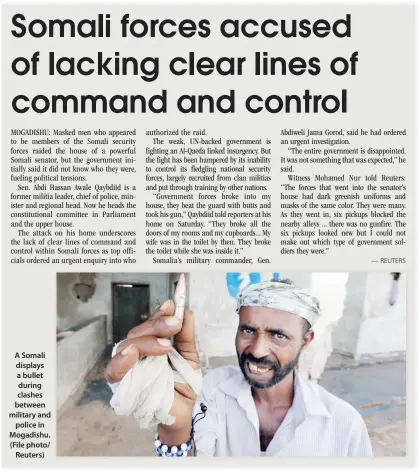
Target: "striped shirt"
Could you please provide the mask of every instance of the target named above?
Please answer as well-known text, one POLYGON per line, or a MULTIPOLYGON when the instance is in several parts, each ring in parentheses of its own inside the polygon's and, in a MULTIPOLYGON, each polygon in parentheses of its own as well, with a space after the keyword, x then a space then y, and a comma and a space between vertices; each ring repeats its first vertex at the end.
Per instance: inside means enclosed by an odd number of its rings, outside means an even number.
POLYGON ((265 452, 261 453, 259 433, 259 418, 249 385, 238 367, 227 366, 213 370, 204 377, 202 390, 195 404, 194 415, 200 412, 200 404, 204 403, 207 407, 206 417, 196 423, 195 430, 197 456, 372 456, 372 450, 366 426, 359 413, 348 403, 333 395, 317 384, 303 380, 295 370, 293 403, 265 452))

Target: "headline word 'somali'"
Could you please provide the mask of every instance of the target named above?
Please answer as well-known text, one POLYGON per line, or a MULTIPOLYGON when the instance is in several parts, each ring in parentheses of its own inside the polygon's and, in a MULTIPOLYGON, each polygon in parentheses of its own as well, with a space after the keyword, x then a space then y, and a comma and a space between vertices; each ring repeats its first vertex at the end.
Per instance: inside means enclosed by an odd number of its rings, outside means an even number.
MULTIPOLYGON (((228 18, 223 20, 219 25, 220 33, 226 38, 234 38, 241 37, 252 38, 259 35, 269 39, 279 36, 286 38, 306 38, 313 36, 320 38, 328 37, 331 33, 338 38, 346 38, 351 37, 351 15, 347 14, 344 18, 331 22, 322 18, 316 18, 312 21, 306 18, 300 19, 283 19, 277 20, 270 18, 260 21, 250 18, 241 20, 228 18)), ((53 19, 43 20, 39 18, 27 21, 25 15, 18 13, 13 16, 12 23, 15 28, 11 32, 14 37, 21 38, 28 34, 34 38, 49 37, 67 37, 96 38, 111 37, 111 14, 98 14, 94 19, 86 18, 76 21, 69 19, 53 19)), ((187 18, 177 22, 172 19, 143 19, 139 18, 131 19, 129 14, 125 14, 120 18, 121 28, 120 34, 123 38, 130 37, 135 38, 154 37, 171 38, 178 35, 187 39, 197 35, 205 39, 211 35, 211 23, 207 18, 196 21, 187 18)))

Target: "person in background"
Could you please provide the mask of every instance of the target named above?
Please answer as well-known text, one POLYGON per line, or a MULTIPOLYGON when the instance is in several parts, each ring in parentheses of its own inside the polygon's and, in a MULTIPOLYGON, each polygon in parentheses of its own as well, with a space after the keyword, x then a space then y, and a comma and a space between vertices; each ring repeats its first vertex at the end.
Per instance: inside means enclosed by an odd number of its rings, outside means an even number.
POLYGON ((392 307, 396 302, 398 297, 399 285, 399 281, 401 273, 391 273, 392 279, 391 289, 390 290, 389 303, 392 307))
MULTIPOLYGON (((176 419, 174 425, 158 425, 158 437, 155 444, 159 455, 178 455, 183 449, 190 455, 211 456, 372 456, 372 450, 366 426, 359 413, 350 405, 318 385, 300 377, 297 371, 299 357, 313 339, 315 323, 321 315, 319 301, 307 291, 297 287, 290 282, 272 280, 248 286, 241 290, 237 298, 238 325, 235 342, 239 366, 220 367, 209 372, 204 378, 201 392, 198 398, 186 384, 175 384, 174 402, 170 412, 176 419)), ((150 320, 133 329, 136 334, 109 363, 105 370, 105 377, 109 383, 118 382, 138 359, 148 355, 166 354, 171 346, 166 343, 168 336, 174 335, 176 348, 194 369, 199 369, 199 359, 195 344, 194 318, 191 310, 186 310, 183 325, 173 321, 174 303, 168 300, 155 312, 150 320)))

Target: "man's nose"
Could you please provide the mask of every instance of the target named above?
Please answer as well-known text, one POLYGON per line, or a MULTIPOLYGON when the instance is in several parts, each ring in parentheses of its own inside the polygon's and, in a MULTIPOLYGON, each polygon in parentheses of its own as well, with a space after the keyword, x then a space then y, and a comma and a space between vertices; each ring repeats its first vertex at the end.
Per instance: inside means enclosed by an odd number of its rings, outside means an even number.
POLYGON ((268 356, 270 352, 269 347, 269 343, 265 335, 261 334, 258 334, 255 338, 251 346, 250 347, 250 352, 254 357, 258 359, 261 358, 268 356))

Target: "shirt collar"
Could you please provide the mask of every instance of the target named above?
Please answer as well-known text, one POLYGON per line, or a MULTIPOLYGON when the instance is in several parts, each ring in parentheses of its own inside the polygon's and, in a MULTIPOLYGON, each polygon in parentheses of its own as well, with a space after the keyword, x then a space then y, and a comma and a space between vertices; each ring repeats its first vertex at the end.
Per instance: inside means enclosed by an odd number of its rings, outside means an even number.
POLYGON ((221 391, 230 396, 237 399, 240 405, 242 405, 252 398, 250 385, 248 384, 240 370, 238 370, 227 379, 221 382, 218 386, 221 391))
MULTIPOLYGON (((294 396, 292 408, 296 415, 300 421, 304 420, 307 416, 321 416, 330 417, 330 414, 324 404, 319 397, 312 383, 301 378, 297 371, 294 368, 294 396)), ((219 389, 229 396, 236 398, 240 405, 245 408, 249 401, 253 399, 250 386, 245 379, 241 371, 239 370, 226 380, 222 382, 218 385, 219 389)))
POLYGON ((325 405, 320 398, 317 390, 312 382, 303 379, 295 369, 294 372, 294 394, 293 407, 295 404, 297 412, 300 408, 304 412, 306 416, 321 416, 330 417, 330 414, 325 405))

